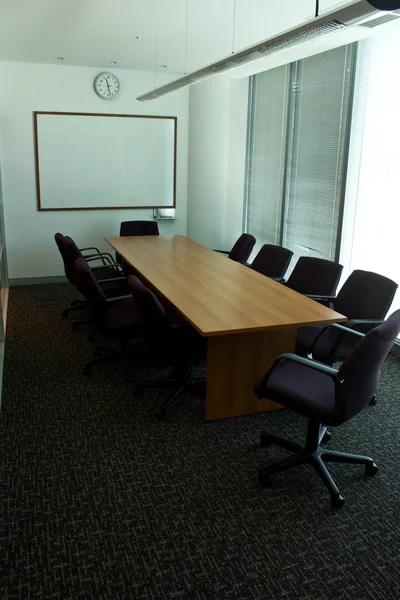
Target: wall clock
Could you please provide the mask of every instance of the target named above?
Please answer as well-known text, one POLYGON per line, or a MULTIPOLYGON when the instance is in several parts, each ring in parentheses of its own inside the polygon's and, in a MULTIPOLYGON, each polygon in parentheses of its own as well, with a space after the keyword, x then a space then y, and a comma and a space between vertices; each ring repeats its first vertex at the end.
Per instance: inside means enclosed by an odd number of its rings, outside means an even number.
POLYGON ((108 72, 103 72, 96 76, 94 83, 94 89, 100 98, 108 100, 112 100, 116 97, 120 90, 120 85, 119 81, 116 76, 108 72))

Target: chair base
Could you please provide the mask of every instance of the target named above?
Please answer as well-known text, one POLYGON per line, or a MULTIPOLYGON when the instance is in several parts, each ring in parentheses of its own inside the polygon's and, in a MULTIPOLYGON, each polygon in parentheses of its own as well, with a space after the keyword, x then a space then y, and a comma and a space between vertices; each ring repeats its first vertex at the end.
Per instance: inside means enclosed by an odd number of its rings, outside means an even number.
POLYGON ((64 318, 68 318, 68 317, 71 312, 83 310, 86 308, 86 301, 84 301, 74 300, 70 307, 63 310, 61 314, 64 318))
POLYGON ((143 388, 169 388, 174 388, 154 414, 159 421, 165 420, 168 408, 172 405, 183 392, 197 387, 197 386, 205 384, 206 380, 205 378, 198 378, 194 379, 192 376, 193 368, 192 366, 175 371, 174 373, 177 377, 171 379, 155 381, 141 382, 135 382, 135 395, 139 395, 143 388))
POLYGON ((275 473, 290 469, 301 464, 308 464, 312 465, 324 484, 328 489, 331 499, 331 505, 336 508, 341 508, 344 504, 344 500, 324 462, 336 462, 356 464, 363 464, 367 475, 374 475, 379 469, 371 457, 330 450, 320 446, 326 440, 326 434, 330 435, 326 428, 315 421, 309 420, 307 434, 306 442, 304 446, 288 440, 263 432, 260 437, 261 446, 265 447, 274 444, 293 452, 294 454, 261 470, 258 477, 260 485, 265 486, 269 484, 271 475, 275 473))
POLYGON ((123 354, 121 350, 115 350, 111 348, 107 348, 102 346, 97 346, 94 351, 93 356, 95 356, 91 360, 84 364, 83 373, 84 376, 89 377, 91 374, 91 368, 96 365, 101 364, 115 360, 120 358, 123 354))

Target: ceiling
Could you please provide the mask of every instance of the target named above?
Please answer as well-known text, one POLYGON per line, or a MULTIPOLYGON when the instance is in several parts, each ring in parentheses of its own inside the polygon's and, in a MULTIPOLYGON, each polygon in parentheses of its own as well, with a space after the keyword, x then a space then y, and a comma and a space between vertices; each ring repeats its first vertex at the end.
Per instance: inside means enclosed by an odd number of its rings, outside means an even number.
MULTIPOLYGON (((189 72, 230 54, 234 45, 236 51, 313 18, 316 0, 206 0, 0 0, 0 60, 100 67, 112 67, 114 60, 118 68, 165 71, 173 73, 189 72), (58 61, 56 57, 63 57, 63 62, 58 61)), ((320 0, 321 11, 340 5, 346 4, 349 0, 320 0)))

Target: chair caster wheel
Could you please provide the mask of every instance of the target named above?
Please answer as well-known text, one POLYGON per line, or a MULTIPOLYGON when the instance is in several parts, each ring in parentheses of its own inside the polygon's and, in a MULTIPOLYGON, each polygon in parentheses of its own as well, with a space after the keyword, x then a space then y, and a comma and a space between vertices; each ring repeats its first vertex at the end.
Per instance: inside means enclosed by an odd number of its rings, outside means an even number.
POLYGON ((62 317, 67 319, 68 318, 68 314, 69 314, 67 310, 63 310, 65 311, 62 311, 61 316, 62 314, 62 317))
POLYGON ((337 494, 339 495, 331 496, 331 506, 334 508, 342 508, 345 502, 345 501, 342 495, 341 494, 337 494))
POLYGON ((259 473, 258 478, 258 482, 261 487, 269 487, 271 483, 271 479, 270 475, 262 474, 264 473, 259 473))
POLYGON ((265 448, 267 448, 271 446, 272 444, 272 442, 266 432, 262 432, 260 435, 260 447, 265 448))
POLYGON ((370 476, 376 474, 379 469, 375 462, 371 462, 373 463, 368 463, 365 468, 365 470, 366 474, 370 476))
POLYGON ((165 420, 166 416, 166 409, 164 408, 160 408, 156 411, 155 415, 157 420, 160 421, 160 422, 165 420))
POLYGON ((369 403, 369 406, 375 406, 377 403, 377 399, 375 394, 371 399, 369 403))
POLYGON ((86 366, 83 370, 83 375, 88 378, 91 374, 91 369, 87 367, 86 366))
POLYGON ((330 432, 326 431, 321 440, 321 443, 324 444, 328 443, 331 439, 332 438, 332 434, 330 432))

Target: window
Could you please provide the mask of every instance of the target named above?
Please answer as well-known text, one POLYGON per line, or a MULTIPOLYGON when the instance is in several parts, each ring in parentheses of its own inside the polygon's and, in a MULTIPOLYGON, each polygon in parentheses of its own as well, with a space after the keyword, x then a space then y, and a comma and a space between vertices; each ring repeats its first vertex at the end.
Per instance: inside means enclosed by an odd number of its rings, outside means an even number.
MULTIPOLYGON (((400 49, 399 29, 391 31, 360 43, 353 116, 352 135, 349 158, 349 173, 346 196, 346 209, 343 232, 341 259, 348 273, 358 268, 377 272, 392 279, 400 284, 400 273, 398 245, 400 210, 399 196, 400 182, 400 121, 398 117, 400 82, 394 71, 393 57, 398 56, 400 49)), ((389 313, 400 308, 400 292, 398 290, 389 313)))
POLYGON ((343 205, 352 96, 352 86, 356 47, 352 44, 258 75, 253 78, 250 108, 248 139, 245 229, 257 237, 258 247, 265 243, 279 244, 292 249, 295 259, 301 256, 313 256, 334 260, 338 258, 340 239, 340 217, 343 205))

